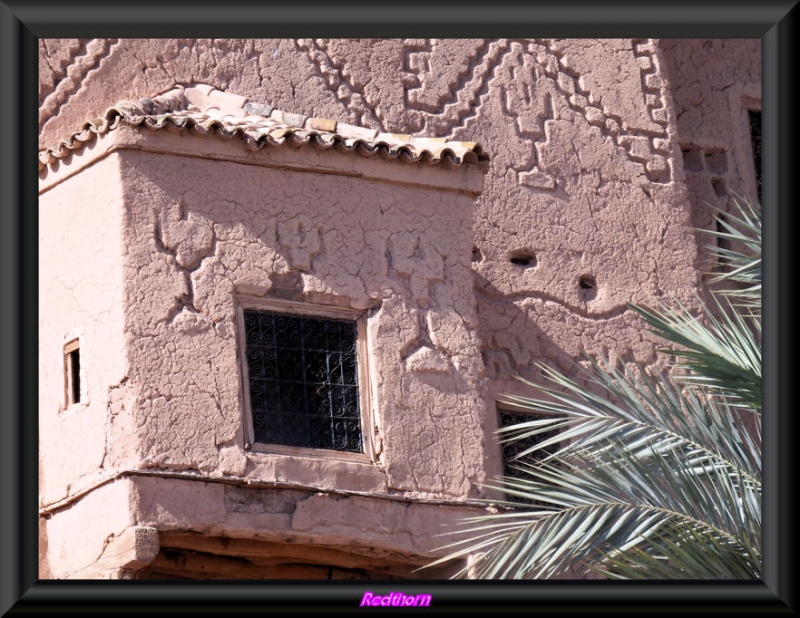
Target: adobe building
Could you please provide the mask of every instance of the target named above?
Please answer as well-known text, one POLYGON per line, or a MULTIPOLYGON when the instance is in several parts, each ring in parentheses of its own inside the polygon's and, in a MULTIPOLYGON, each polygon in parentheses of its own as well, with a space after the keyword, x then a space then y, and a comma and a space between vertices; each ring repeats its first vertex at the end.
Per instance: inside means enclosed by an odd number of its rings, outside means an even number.
POLYGON ((415 571, 439 555, 457 523, 501 496, 486 488, 514 454, 498 446, 495 429, 521 417, 497 402, 502 394, 532 394, 514 376, 538 382, 537 364, 544 363, 576 377, 582 351, 657 364, 654 342, 625 304, 667 299, 690 305, 706 290, 705 273, 713 269, 696 228, 712 226, 711 207, 725 208, 732 193, 758 198, 760 120, 760 49, 758 40, 40 40, 40 345, 40 575, 44 578, 442 578, 464 565, 415 571))

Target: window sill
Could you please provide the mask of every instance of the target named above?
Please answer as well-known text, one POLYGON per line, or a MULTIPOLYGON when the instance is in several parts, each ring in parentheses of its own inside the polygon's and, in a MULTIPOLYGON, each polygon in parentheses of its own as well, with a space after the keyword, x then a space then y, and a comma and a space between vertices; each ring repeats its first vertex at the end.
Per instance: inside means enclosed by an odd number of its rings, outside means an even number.
POLYGON ((249 446, 246 452, 255 456, 262 455, 267 455, 284 456, 306 458, 317 460, 348 462, 373 465, 374 463, 366 453, 358 453, 328 449, 321 449, 259 443, 256 443, 249 446))

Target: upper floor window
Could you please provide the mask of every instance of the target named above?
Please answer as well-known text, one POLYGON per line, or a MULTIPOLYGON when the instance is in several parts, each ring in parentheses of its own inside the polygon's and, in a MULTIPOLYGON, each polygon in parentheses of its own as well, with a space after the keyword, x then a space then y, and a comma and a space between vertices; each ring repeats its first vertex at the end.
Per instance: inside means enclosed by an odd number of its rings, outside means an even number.
POLYGON ((244 308, 243 315, 245 346, 245 373, 250 414, 252 442, 268 445, 277 445, 358 453, 364 452, 362 421, 362 394, 359 387, 359 330, 357 320, 289 312, 244 308))

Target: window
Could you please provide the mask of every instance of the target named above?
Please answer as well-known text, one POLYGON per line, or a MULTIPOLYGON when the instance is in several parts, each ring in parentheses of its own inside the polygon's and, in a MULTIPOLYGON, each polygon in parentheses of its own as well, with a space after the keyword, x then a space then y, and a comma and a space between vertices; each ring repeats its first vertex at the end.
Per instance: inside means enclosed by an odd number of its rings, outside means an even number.
POLYGON ((365 449, 362 427, 362 393, 359 387, 359 322, 350 310, 314 307, 288 301, 272 310, 248 307, 241 308, 244 343, 246 398, 248 402, 251 443, 337 451, 345 453, 363 453, 365 449))
POLYGON ((66 344, 64 348, 65 395, 65 403, 66 407, 81 402, 81 376, 80 355, 79 340, 76 339, 66 344))
POLYGON ((750 127, 751 142, 755 172, 756 185, 758 200, 761 201, 761 193, 762 189, 761 178, 761 110, 748 110, 748 116, 750 127))
MULTIPOLYGON (((557 442, 544 449, 536 451, 520 459, 516 459, 518 455, 527 449, 558 435, 558 430, 551 430, 526 439, 501 444, 504 476, 512 479, 517 478, 529 478, 528 473, 515 467, 519 464, 530 465, 557 451, 560 446, 557 442)), ((513 412, 506 410, 498 409, 498 427, 503 428, 534 420, 545 418, 544 416, 526 413, 513 412)), ((506 500, 514 503, 530 505, 544 505, 544 503, 507 494, 506 500)))

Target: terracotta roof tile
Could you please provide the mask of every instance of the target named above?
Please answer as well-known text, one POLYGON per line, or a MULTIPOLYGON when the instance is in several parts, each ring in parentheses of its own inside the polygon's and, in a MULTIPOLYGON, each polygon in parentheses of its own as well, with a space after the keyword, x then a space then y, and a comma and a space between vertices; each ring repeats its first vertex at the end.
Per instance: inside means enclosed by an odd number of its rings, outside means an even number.
POLYGON ((489 157, 476 142, 449 141, 444 138, 430 138, 382 132, 326 119, 312 118, 275 109, 270 104, 249 101, 241 96, 219 91, 210 86, 199 84, 191 86, 179 86, 159 96, 132 101, 122 101, 107 109, 103 116, 84 123, 83 127, 55 146, 39 152, 39 171, 83 148, 84 144, 125 124, 129 126, 173 132, 187 131, 200 135, 215 135, 220 138, 241 137, 250 151, 285 144, 296 146, 307 144, 322 150, 333 148, 341 152, 354 152, 364 156, 378 155, 386 159, 396 159, 405 163, 440 164, 448 168, 467 163, 479 163, 484 168, 489 157))

